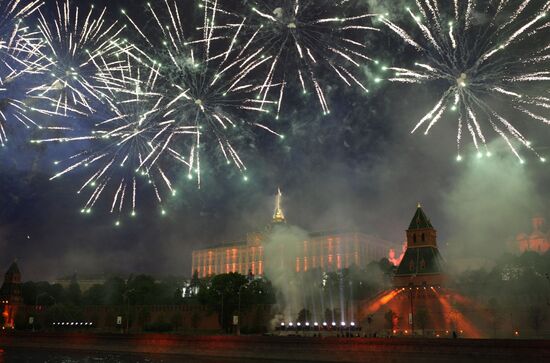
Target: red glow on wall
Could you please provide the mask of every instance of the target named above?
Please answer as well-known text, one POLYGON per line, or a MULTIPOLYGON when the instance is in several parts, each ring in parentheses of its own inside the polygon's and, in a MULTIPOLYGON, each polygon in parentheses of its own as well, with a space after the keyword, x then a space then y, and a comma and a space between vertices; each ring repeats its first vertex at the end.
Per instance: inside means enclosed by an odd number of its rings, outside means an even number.
POLYGON ((4 312, 3 310, 2 315, 4 319, 4 328, 9 328, 13 329, 14 327, 14 317, 16 313, 16 307, 12 305, 6 304, 4 307, 4 312))

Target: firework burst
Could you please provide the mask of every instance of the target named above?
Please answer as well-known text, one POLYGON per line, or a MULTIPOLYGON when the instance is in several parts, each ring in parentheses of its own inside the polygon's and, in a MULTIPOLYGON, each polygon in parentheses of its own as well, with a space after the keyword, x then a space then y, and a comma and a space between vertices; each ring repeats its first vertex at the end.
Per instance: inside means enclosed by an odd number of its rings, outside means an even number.
MULTIPOLYGON (((78 191, 79 194, 91 190, 81 211, 87 215, 102 197, 110 199, 110 212, 119 215, 126 210, 131 217, 136 215, 137 194, 141 190, 150 189, 162 207, 167 195, 176 195, 168 172, 162 168, 163 158, 169 157, 188 166, 188 162, 181 155, 164 145, 159 144, 158 139, 166 125, 161 121, 162 113, 162 95, 155 92, 158 75, 155 70, 148 67, 143 68, 133 63, 131 57, 127 55, 126 59, 118 62, 116 67, 112 66, 96 75, 100 81, 97 86, 108 109, 107 113, 98 111, 91 118, 99 119, 90 130, 66 129, 67 136, 33 140, 34 143, 51 142, 78 142, 82 147, 66 160, 56 162, 62 169, 50 179, 54 180, 72 172, 79 172, 87 175, 78 191)), ((115 224, 120 225, 119 216, 115 224)), ((166 211, 161 207, 161 214, 166 211)))
POLYGON ((44 45, 38 48, 41 55, 32 63, 33 71, 45 75, 45 82, 29 90, 28 94, 44 99, 53 106, 48 110, 43 110, 44 113, 62 114, 66 116, 68 111, 84 114, 94 113, 93 102, 101 100, 102 96, 96 87, 98 83, 97 72, 106 71, 114 65, 109 55, 121 52, 118 37, 123 29, 114 22, 110 24, 106 18, 106 8, 96 12, 92 4, 86 12, 69 0, 55 3, 55 15, 52 20, 49 14, 44 14, 41 10, 38 22, 38 28, 44 45))
POLYGON ((220 10, 216 8, 206 8, 203 28, 203 37, 197 40, 186 40, 180 17, 180 11, 176 3, 166 1, 162 13, 148 5, 157 28, 155 32, 161 36, 160 40, 151 39, 145 35, 133 20, 127 15, 128 20, 135 28, 148 45, 140 55, 148 58, 154 72, 163 80, 165 99, 162 128, 156 139, 163 147, 159 152, 171 150, 179 154, 187 154, 188 178, 197 180, 199 187, 201 182, 201 149, 208 148, 211 143, 219 150, 227 164, 233 164, 242 172, 246 172, 246 167, 238 153, 235 144, 247 134, 251 126, 258 127, 275 135, 282 136, 257 120, 247 121, 242 115, 249 112, 254 112, 259 114, 269 112, 267 106, 276 103, 268 100, 259 100, 253 97, 258 88, 251 83, 247 83, 247 76, 268 60, 236 55, 235 47, 242 27, 236 27, 229 36, 226 29, 223 35, 217 35, 216 19, 220 10), (155 52, 155 60, 146 54, 155 52), (161 50, 152 44, 162 44, 161 50), (191 132, 193 138, 188 137, 191 132))
POLYGON ((26 73, 28 67, 26 62, 32 55, 32 48, 29 42, 32 36, 27 34, 28 28, 22 23, 23 19, 29 16, 41 6, 42 2, 38 0, 29 2, 23 2, 15 0, 0 0, 0 145, 4 146, 8 139, 6 125, 8 121, 14 120, 28 128, 31 125, 36 125, 33 120, 28 117, 27 113, 28 109, 25 103, 17 98, 14 84, 17 79, 26 73))
MULTIPOLYGON (((255 0, 247 2, 243 15, 224 12, 242 18, 242 22, 218 26, 222 28, 227 27, 241 28, 245 35, 244 44, 240 50, 241 54, 250 54, 255 59, 267 59, 263 80, 258 88, 257 98, 264 101, 270 98, 270 93, 277 101, 276 117, 280 113, 286 89, 295 83, 306 95, 311 89, 315 94, 323 113, 328 114, 330 110, 325 94, 326 85, 322 85, 323 73, 331 72, 348 86, 360 88, 365 94, 368 90, 361 80, 360 72, 365 61, 372 60, 367 53, 365 37, 368 32, 379 31, 369 22, 375 15, 366 13, 361 15, 357 2, 346 1, 292 0, 273 1, 265 0, 255 0)), ((205 0, 205 9, 214 9, 219 6, 215 0, 205 0)))
MULTIPOLYGON (((458 150, 457 160, 461 160, 461 144, 463 133, 469 133, 478 152, 478 157, 492 155, 487 146, 486 128, 491 129, 505 140, 514 154, 524 163, 517 150, 519 144, 536 153, 527 139, 509 119, 519 116, 549 125, 550 119, 544 116, 550 108, 550 98, 541 93, 548 90, 550 50, 549 36, 550 24, 547 13, 550 7, 550 2, 537 3, 526 0, 519 2, 510 2, 506 0, 483 1, 469 0, 444 3, 434 0, 417 0, 415 9, 405 9, 415 29, 407 31, 382 15, 380 20, 422 56, 411 68, 399 67, 388 68, 393 74, 388 81, 418 84, 441 82, 445 84, 445 90, 435 105, 414 127, 412 133, 423 127, 426 135, 447 113, 455 113, 458 120, 457 146, 458 150)), ((539 155, 541 162, 546 160, 539 155)))

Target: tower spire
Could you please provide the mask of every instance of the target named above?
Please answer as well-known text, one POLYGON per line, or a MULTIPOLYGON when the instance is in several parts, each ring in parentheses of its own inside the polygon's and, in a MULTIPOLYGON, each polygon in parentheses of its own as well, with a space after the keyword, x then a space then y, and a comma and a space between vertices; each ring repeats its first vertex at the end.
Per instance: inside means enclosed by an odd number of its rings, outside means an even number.
POLYGON ((275 202, 275 207, 273 217, 273 223, 278 223, 285 222, 285 218, 283 212, 281 208, 281 202, 282 194, 280 188, 278 188, 278 191, 275 202))

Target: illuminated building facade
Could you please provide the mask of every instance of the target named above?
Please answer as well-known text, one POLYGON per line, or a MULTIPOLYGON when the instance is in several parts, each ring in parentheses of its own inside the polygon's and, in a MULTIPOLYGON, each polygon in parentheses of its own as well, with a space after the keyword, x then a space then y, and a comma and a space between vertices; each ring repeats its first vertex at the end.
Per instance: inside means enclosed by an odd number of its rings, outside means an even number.
POLYGON ((443 260, 439 252, 437 245, 437 234, 430 221, 418 203, 417 209, 406 232, 407 240, 407 248, 394 276, 394 284, 396 287, 419 286, 428 286, 441 285, 444 279, 443 270, 443 260))
POLYGON ((13 262, 5 274, 5 278, 0 290, 0 305, 2 310, 3 322, 3 328, 14 328, 14 318, 19 307, 22 303, 21 274, 16 262, 13 262))
POLYGON ((542 232, 545 226, 545 222, 544 218, 540 217, 536 217, 532 219, 532 226, 533 230, 530 234, 522 233, 517 236, 516 240, 518 245, 521 252, 532 251, 544 253, 550 249, 550 231, 542 232))
MULTIPOLYGON (((341 231, 333 231, 331 232, 322 232, 310 233, 308 239, 301 242, 297 249, 296 256, 291 256, 292 266, 288 266, 298 272, 305 272, 312 269, 320 269, 324 271, 335 271, 353 266, 364 267, 370 262, 386 257, 389 247, 389 243, 381 239, 357 232, 341 231)), ((247 235, 246 241, 235 243, 229 243, 193 251, 192 256, 192 273, 197 272, 199 277, 205 277, 223 273, 236 272, 243 274, 251 273, 256 276, 264 275, 266 260, 264 250, 264 242, 274 225, 287 223, 281 208, 281 194, 279 190, 272 221, 265 233, 251 233, 247 235)))

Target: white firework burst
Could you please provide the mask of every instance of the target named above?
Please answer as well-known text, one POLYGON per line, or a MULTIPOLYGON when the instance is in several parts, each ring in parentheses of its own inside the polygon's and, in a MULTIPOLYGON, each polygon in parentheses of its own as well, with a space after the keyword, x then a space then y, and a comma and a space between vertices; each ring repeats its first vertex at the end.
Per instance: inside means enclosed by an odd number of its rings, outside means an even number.
POLYGON ((62 2, 55 1, 55 14, 52 21, 52 16, 41 11, 38 21, 38 30, 41 36, 43 44, 39 47, 40 55, 31 65, 35 73, 42 74, 46 80, 28 91, 29 95, 45 99, 50 108, 42 112, 67 115, 70 110, 82 115, 94 113, 93 103, 101 100, 102 96, 95 86, 98 84, 97 73, 111 67, 115 61, 108 56, 121 52, 119 36, 123 29, 117 22, 110 23, 106 17, 106 8, 98 11, 91 4, 88 9, 84 10, 70 0, 62 2))
MULTIPOLYGON (((369 92, 362 79, 362 67, 365 62, 372 60, 367 51, 366 36, 378 29, 372 25, 371 20, 376 15, 361 12, 358 2, 346 0, 283 0, 279 1, 259 0, 247 1, 243 12, 223 12, 243 20, 236 23, 218 26, 221 28, 241 28, 245 36, 240 50, 241 54, 249 54, 254 59, 268 59, 258 90, 258 99, 264 101, 270 98, 270 93, 277 102, 276 117, 281 111, 285 93, 289 85, 297 85, 305 95, 312 89, 324 114, 331 113, 326 95, 325 73, 330 72, 350 87, 356 87, 365 93, 369 92)), ((220 6, 216 0, 205 0, 205 9, 214 9, 220 6)))
MULTIPOLYGON (((550 24, 547 12, 550 7, 550 2, 532 2, 528 0, 510 2, 506 0, 476 0, 445 2, 434 0, 416 0, 416 8, 406 8, 407 16, 414 27, 410 32, 383 15, 379 19, 420 55, 413 67, 388 67, 392 74, 388 81, 421 84, 439 82, 445 85, 443 93, 435 105, 414 127, 412 133, 423 127, 426 134, 449 113, 454 113, 458 121, 457 147, 458 151, 457 159, 461 160, 461 144, 463 133, 467 131, 471 137, 480 157, 492 155, 487 146, 487 127, 503 138, 520 161, 524 162, 517 149, 519 145, 536 152, 524 134, 510 120, 522 115, 527 119, 533 119, 548 125, 550 121, 547 115, 550 108, 550 98, 542 93, 548 90, 550 50, 549 34, 550 24)), ((537 154, 542 162, 545 158, 537 154)))
POLYGON ((197 40, 186 40, 177 3, 165 1, 165 7, 162 13, 148 5, 150 13, 156 25, 155 31, 160 37, 153 38, 145 35, 137 24, 127 15, 128 19, 148 45, 142 48, 141 56, 146 57, 165 85, 164 92, 165 96, 163 130, 158 139, 166 147, 188 155, 188 176, 191 180, 195 177, 200 188, 201 180, 201 151, 212 145, 222 154, 227 164, 233 164, 242 172, 246 172, 246 167, 237 150, 235 143, 249 132, 251 126, 283 137, 258 120, 249 121, 243 117, 244 113, 252 112, 261 114, 269 112, 266 106, 276 102, 255 99, 254 94, 259 88, 251 83, 247 83, 247 76, 268 60, 236 55, 236 44, 242 28, 238 27, 228 34, 227 29, 222 33, 215 24, 220 9, 214 8, 205 10, 203 37, 197 40), (195 134, 192 142, 180 141, 182 135, 187 136, 191 132, 195 134), (155 54, 154 58, 146 54, 155 54))

